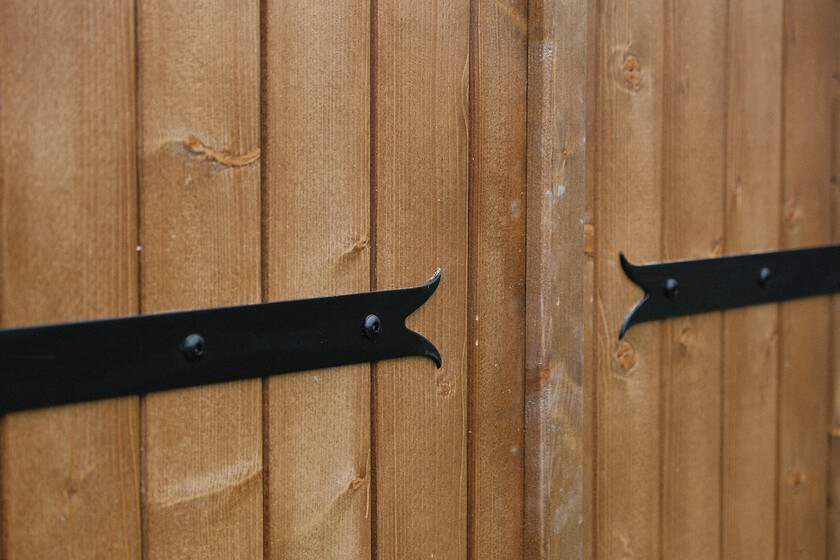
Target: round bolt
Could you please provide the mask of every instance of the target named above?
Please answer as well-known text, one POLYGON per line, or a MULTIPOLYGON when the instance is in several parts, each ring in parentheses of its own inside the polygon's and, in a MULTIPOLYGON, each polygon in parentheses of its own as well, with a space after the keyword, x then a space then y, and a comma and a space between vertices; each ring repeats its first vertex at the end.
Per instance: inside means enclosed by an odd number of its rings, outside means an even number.
POLYGON ((678 295, 679 291, 679 286, 677 280, 670 278, 666 280, 664 287, 664 292, 665 296, 669 299, 674 299, 678 295))
POLYGON ((205 341, 199 334, 190 334, 185 339, 181 347, 183 353, 186 359, 190 361, 196 361, 203 357, 205 341))
POLYGON ((374 314, 370 314, 365 318, 363 330, 364 334, 368 339, 372 339, 376 338, 379 334, 381 330, 381 321, 379 317, 374 314))
POLYGON ((758 277, 758 282, 761 288, 767 288, 769 284, 771 277, 771 273, 770 269, 766 267, 762 267, 759 272, 758 277))

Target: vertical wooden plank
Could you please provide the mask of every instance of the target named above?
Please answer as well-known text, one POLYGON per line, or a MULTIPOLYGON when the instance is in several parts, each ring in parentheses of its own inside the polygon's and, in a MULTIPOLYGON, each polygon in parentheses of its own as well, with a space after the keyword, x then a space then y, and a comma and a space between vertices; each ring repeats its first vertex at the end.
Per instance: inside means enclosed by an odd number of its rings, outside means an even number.
POLYGON ((595 194, 596 212, 594 217, 595 259, 595 353, 591 372, 596 376, 599 431, 597 446, 598 521, 597 550, 600 558, 657 558, 660 553, 660 362, 662 326, 656 322, 635 327, 620 341, 617 336, 622 319, 642 293, 622 274, 618 260, 620 250, 633 262, 653 262, 661 259, 662 97, 664 37, 662 1, 648 0, 631 4, 606 0, 601 6, 599 26, 599 67, 598 190, 595 194))
POLYGON ((470 103, 471 111, 469 297, 470 344, 470 423, 469 483, 470 519, 469 549, 471 558, 517 559, 522 557, 523 521, 524 394, 525 292, 527 13, 527 3, 523 0, 502 5, 486 0, 473 2, 470 49, 471 88, 470 103))
MULTIPOLYGON (((369 290, 370 286, 370 81, 370 6, 367 1, 349 0, 329 3, 270 1, 265 4, 264 101, 265 289, 269 300, 309 297, 369 290)), ((370 558, 370 365, 359 365, 276 377, 268 380, 266 451, 268 463, 267 556, 274 558, 370 558)))
POLYGON ((443 367, 437 371, 428 359, 413 358, 374 365, 374 459, 376 488, 375 547, 380 558, 462 558, 466 557, 467 450, 467 212, 468 154, 469 2, 465 0, 441 0, 425 3, 376 0, 374 7, 373 162, 375 234, 374 282, 377 290, 412 285, 430 276, 437 266, 443 269, 442 283, 433 298, 408 320, 408 327, 425 335, 437 345, 443 357, 443 367))
MULTIPOLYGON (((669 260, 705 258, 722 255, 723 249, 725 164, 726 148, 726 87, 727 3, 671 0, 666 3, 666 55, 663 176, 663 258, 669 260)), ((662 499, 662 558, 720 559, 721 503, 720 489, 722 313, 713 313, 670 320, 664 325, 662 399, 663 466, 662 499)))
MULTIPOLYGON (((2 327, 133 314, 137 307, 134 58, 133 6, 131 2, 0 2, 0 253, 2 327)), ((140 548, 138 398, 133 397, 6 415, 0 429, 2 535, 0 558, 139 558, 140 548)))
POLYGON ((583 232, 586 123, 587 12, 590 3, 584 0, 536 0, 529 3, 527 262, 526 369, 525 558, 580 558, 582 553, 583 414, 584 260, 583 232))
MULTIPOLYGON (((835 295, 833 299, 832 316, 832 368, 831 391, 832 399, 830 404, 829 443, 828 496, 827 503, 828 510, 827 525, 827 559, 840 552, 840 296, 835 295)), ((840 82, 835 77, 833 93, 833 123, 832 186, 833 208, 832 225, 833 243, 840 243, 840 182, 838 178, 840 174, 840 82)), ((835 64, 835 72, 840 71, 840 40, 838 40, 835 64)), ((835 28, 840 30, 840 13, 835 28)))
MULTIPOLYGON (((779 394, 779 471, 778 556, 780 560, 799 558, 821 558, 826 556, 827 428, 831 365, 830 298, 824 297, 782 304, 779 394)), ((782 242, 784 247, 811 246, 831 242, 832 112, 837 50, 837 0, 823 0, 811 2, 786 2, 783 107, 784 140, 783 171, 782 242)))
MULTIPOLYGON (((774 557, 776 544, 778 349, 778 305, 767 305, 724 312, 722 501, 723 525, 722 558, 766 559, 774 557)), ((728 36, 727 159, 725 237, 725 253, 734 254, 778 249, 780 231, 778 222, 781 176, 779 159, 781 152, 781 80, 783 0, 756 0, 748 3, 730 1, 728 36)))
MULTIPOLYGON (((260 262, 259 75, 259 3, 228 1, 192 6, 187 13, 181 3, 165 0, 142 0, 138 12, 140 138, 141 144, 141 304, 143 312, 255 302, 261 298, 260 262)), ((142 407, 144 553, 150 557, 205 558, 209 557, 262 558, 262 534, 261 381, 248 381, 144 396, 142 407)))
POLYGON ((600 8, 596 0, 587 0, 587 32, 586 45, 587 51, 586 110, 585 181, 586 185, 583 232, 584 246, 584 340, 583 356, 584 362, 583 385, 584 397, 583 412, 583 482, 582 559, 589 560, 597 558, 598 536, 597 517, 599 488, 597 455, 599 431, 599 423, 596 374, 593 367, 596 355, 595 330, 597 311, 595 304, 596 283, 595 266, 595 218, 597 210, 595 193, 599 190, 598 155, 600 91, 602 79, 599 62, 600 58, 600 8))

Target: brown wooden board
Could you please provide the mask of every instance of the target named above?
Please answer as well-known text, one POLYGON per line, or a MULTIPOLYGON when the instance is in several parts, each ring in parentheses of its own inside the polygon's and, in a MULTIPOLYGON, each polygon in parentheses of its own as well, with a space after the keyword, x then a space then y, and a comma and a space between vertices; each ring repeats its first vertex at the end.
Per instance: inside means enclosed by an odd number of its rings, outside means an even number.
MULTIPOLYGON (((0 327, 133 314, 137 310, 134 55, 133 3, 20 1, 0 3, 0 327)), ((138 558, 140 553, 139 436, 138 398, 127 398, 5 415, 0 422, 0 558, 138 558)))
POLYGON ((583 453, 583 256, 586 120, 587 2, 538 0, 529 3, 527 260, 526 373, 525 541, 524 558, 578 558, 582 555, 583 453))
MULTIPOLYGON (((300 2, 267 1, 263 17, 265 43, 263 97, 264 286, 266 299, 272 301, 370 290, 370 108, 369 91, 370 3, 355 0, 327 3, 300 2)), ((370 365, 364 364, 269 378, 267 382, 264 445, 267 462, 266 558, 370 558, 371 482, 370 365)))
POLYGON ((597 113, 598 187, 592 224, 595 238, 595 341, 590 372, 596 376, 599 431, 596 462, 598 554, 600 558, 658 557, 660 548, 661 413, 660 402, 662 324, 657 322, 638 326, 618 341, 618 329, 624 315, 641 295, 638 289, 621 274, 617 256, 621 250, 634 262, 654 262, 661 259, 662 233, 661 204, 663 124, 662 120, 664 53, 664 7, 662 2, 646 1, 631 6, 620 2, 604 2, 599 15, 598 71, 601 76, 597 113))
MULTIPOLYGON (((772 304, 728 311, 724 315, 722 376, 723 380, 722 453, 722 558, 766 559, 774 557, 776 549, 778 364, 778 305, 772 304)), ((782 55, 783 1, 761 0, 750 4, 730 3, 729 11, 727 71, 728 75, 725 252, 731 254, 774 250, 779 248, 780 161, 782 134, 781 107, 782 83, 779 65, 782 55)))
POLYGON ((522 557, 523 518, 524 399, 526 162, 527 3, 520 0, 500 7, 497 3, 481 0, 472 4, 470 118, 470 156, 469 342, 470 375, 469 380, 469 549, 471 558, 517 559, 522 557))
MULTIPOLYGON (((826 507, 828 463, 827 424, 829 417, 831 357, 831 297, 821 297, 782 304, 780 313, 779 440, 778 493, 778 560, 826 557, 826 507)), ((837 39, 838 3, 830 0, 809 2, 786 2, 784 31, 783 119, 784 135, 782 162, 781 242, 784 248, 826 244, 832 240, 831 183, 833 172, 833 124, 831 118, 837 66, 837 39)))
POLYGON ((586 75, 586 126, 585 165, 586 183, 584 198, 583 227, 584 261, 583 270, 584 279, 583 294, 584 311, 583 324, 584 331, 583 356, 584 363, 583 382, 583 398, 582 493, 582 559, 596 558, 598 548, 597 529, 598 493, 597 459, 599 419, 597 408, 597 382, 592 367, 592 360, 595 355, 595 324, 598 319, 595 303, 596 282, 595 271, 595 258, 596 244, 595 233, 596 193, 599 187, 598 162, 599 153, 598 146, 599 136, 597 132, 600 121, 597 110, 602 78, 599 65, 600 19, 595 0, 587 0, 586 75))
MULTIPOLYGON (((664 95, 663 182, 662 186, 663 258, 669 260, 705 258, 722 255, 724 242, 724 189, 726 169, 726 89, 727 4, 720 2, 699 2, 673 0, 666 3, 666 65, 663 77, 664 95)), ((662 495, 661 558, 720 559, 720 486, 722 313, 709 313, 666 321, 663 325, 662 364, 662 495)))
MULTIPOLYGON (((832 340, 831 344, 832 366, 830 416, 829 423, 829 462, 827 496, 828 513, 827 520, 827 545, 828 555, 840 549, 840 296, 834 295, 832 305, 832 340)), ((833 127, 832 193, 833 201, 832 231, 834 243, 840 243, 840 182, 838 178, 840 174, 840 88, 835 87, 833 98, 833 127)), ((837 41, 837 65, 840 66, 840 41, 837 41)), ((840 29, 840 18, 838 18, 838 29, 840 29)))
MULTIPOLYGON (((138 10, 140 206, 141 312, 257 302, 261 297, 260 193, 259 48, 260 34, 259 3, 230 1, 192 6, 186 14, 183 5, 162 0, 142 1, 138 10)), ((150 557, 206 558, 210 557, 261 558, 263 545, 261 380, 248 381, 147 395, 142 401, 143 538, 144 554, 150 557)))
POLYGON ((469 1, 447 0, 434 3, 403 3, 392 0, 376 0, 374 16, 373 65, 373 138, 374 288, 385 289, 414 284, 431 276, 437 266, 442 269, 442 282, 434 297, 407 321, 409 328, 422 333, 437 345, 445 361, 439 371, 426 359, 408 359, 379 363, 374 366, 373 415, 374 419, 375 549, 378 558, 434 557, 463 559, 466 555, 467 457, 467 261, 469 26, 469 1))

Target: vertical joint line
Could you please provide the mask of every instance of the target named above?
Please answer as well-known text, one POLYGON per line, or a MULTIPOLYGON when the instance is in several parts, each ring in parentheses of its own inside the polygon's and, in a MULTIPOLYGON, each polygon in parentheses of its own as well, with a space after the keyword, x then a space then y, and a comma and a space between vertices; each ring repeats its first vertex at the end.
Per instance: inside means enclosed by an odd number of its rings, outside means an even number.
MULTIPOLYGON (((377 290, 377 249, 378 245, 377 210, 378 203, 376 173, 376 77, 376 44, 377 38, 376 23, 377 0, 370 0, 369 11, 369 81, 368 85, 369 93, 369 235, 369 290, 377 290)), ((378 553, 377 546, 377 445, 376 423, 377 365, 371 362, 369 378, 370 466, 369 498, 370 508, 370 546, 371 560, 377 560, 378 553)))
MULTIPOLYGON (((725 516, 725 502, 726 498, 725 489, 726 432, 725 403, 726 396, 725 389, 726 346, 726 324, 724 313, 720 313, 720 350, 719 373, 719 437, 718 494, 719 498, 718 511, 718 557, 724 557, 724 548, 726 527, 724 522, 725 516)), ((727 198, 729 159, 729 126, 731 81, 730 76, 732 66, 730 62, 732 56, 730 48, 731 44, 731 0, 726 0, 725 5, 726 14, 725 18, 726 42, 724 47, 725 59, 725 76, 723 100, 724 104, 723 181, 723 205, 722 236, 723 254, 727 254, 727 222, 727 198)))
MULTIPOLYGON (((269 299, 268 238, 269 234, 268 189, 266 179, 266 161, 268 153, 266 147, 268 135, 267 124, 267 98, 265 94, 268 72, 267 32, 268 34, 267 0, 260 0, 259 13, 259 57, 260 69, 259 78, 260 82, 259 95, 259 143, 260 151, 263 156, 259 158, 260 172, 260 299, 264 302, 269 299)), ((263 558, 267 559, 271 557, 271 511, 270 488, 270 455, 271 443, 270 420, 270 381, 268 377, 261 380, 261 429, 262 502, 263 522, 262 526, 263 558)))
MULTIPOLYGON (((142 168, 141 164, 143 148, 142 121, 142 92, 140 18, 139 0, 133 1, 134 65, 133 69, 134 77, 135 108, 134 123, 135 145, 135 223, 136 247, 140 249, 135 251, 136 265, 136 294, 137 314, 143 313, 142 251, 142 168)), ((148 510, 146 498, 147 472, 146 437, 146 397, 142 395, 138 397, 138 435, 139 443, 138 458, 139 486, 138 490, 140 531, 140 557, 144 560, 148 559, 148 510)))
POLYGON ((473 74, 477 71, 474 34, 477 33, 478 21, 479 0, 469 0, 468 60, 467 115, 467 218, 467 314, 467 366, 466 393, 467 399, 466 422, 466 451, 467 455, 466 498, 466 554, 467 560, 476 558, 475 543, 475 515, 475 454, 474 439, 476 432, 474 428, 475 420, 475 382, 477 375, 476 347, 472 342, 477 335, 474 318, 476 313, 476 274, 475 251, 472 245, 477 242, 477 225, 473 215, 478 205, 474 203, 477 196, 475 183, 476 177, 476 167, 481 164, 473 155, 474 142, 470 141, 475 133, 472 111, 476 85, 473 74))
MULTIPOLYGON (((662 112, 660 153, 661 157, 661 175, 659 187, 659 257, 665 258, 666 219, 672 189, 674 165, 673 158, 675 136, 674 127, 674 99, 672 93, 672 86, 674 58, 674 47, 672 43, 674 36, 674 0, 666 0, 663 4, 663 50, 662 54, 663 78, 660 89, 662 112)), ((658 374, 659 434, 659 495, 658 524, 659 532, 657 557, 663 559, 666 537, 665 524, 667 501, 667 487, 668 478, 665 474, 666 454, 670 436, 668 423, 670 419, 670 384, 666 384, 663 365, 666 361, 670 339, 671 322, 667 321, 657 326, 660 341, 658 374)))
MULTIPOLYGON (((777 217, 779 228, 778 242, 780 247, 785 247, 786 243, 784 231, 784 203, 786 195, 785 163, 786 149, 786 86, 787 82, 786 75, 788 59, 787 32, 788 20, 788 0, 783 0, 782 7, 781 45, 782 49, 780 111, 780 117, 779 192, 779 213, 777 217)), ((776 330, 779 334, 776 372, 777 380, 776 402, 775 483, 775 557, 779 559, 781 542, 780 534, 781 474, 781 426, 782 386, 784 355, 784 333, 782 328, 784 320, 784 305, 776 304, 778 311, 776 318, 776 330)))

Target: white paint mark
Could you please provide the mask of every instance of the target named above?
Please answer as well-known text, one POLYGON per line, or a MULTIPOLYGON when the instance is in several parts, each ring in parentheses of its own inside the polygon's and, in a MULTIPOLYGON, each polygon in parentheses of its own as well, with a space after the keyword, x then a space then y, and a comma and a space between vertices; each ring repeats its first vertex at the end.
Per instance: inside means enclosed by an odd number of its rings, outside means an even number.
POLYGON ((513 200, 510 205, 510 210, 511 214, 514 219, 518 219, 521 215, 521 204, 519 200, 513 200))

